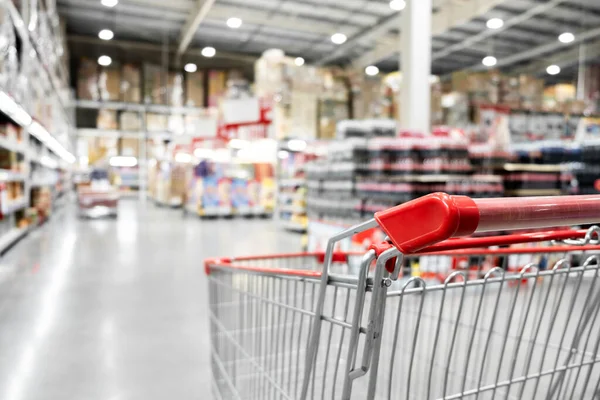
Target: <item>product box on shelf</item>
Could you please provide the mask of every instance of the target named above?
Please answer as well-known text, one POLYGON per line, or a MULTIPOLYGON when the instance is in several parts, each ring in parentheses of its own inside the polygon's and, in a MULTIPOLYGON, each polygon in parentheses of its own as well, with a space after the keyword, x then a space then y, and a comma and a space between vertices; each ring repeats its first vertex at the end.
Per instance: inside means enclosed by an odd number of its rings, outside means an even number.
POLYGON ((140 139, 134 138, 120 138, 120 150, 119 154, 125 156, 131 156, 138 157, 139 153, 140 139))
POLYGON ((186 94, 186 106, 203 107, 204 105, 204 76, 205 76, 203 71, 198 71, 191 73, 185 72, 186 94))
POLYGON ((103 101, 116 101, 120 100, 121 82, 121 72, 119 64, 112 63, 110 66, 102 67, 99 76, 98 83, 100 95, 100 99, 103 101))
POLYGON ((220 99, 222 98, 226 90, 227 71, 218 70, 210 70, 208 73, 208 107, 218 107, 220 99))
POLYGON ((146 116, 146 129, 149 131, 166 131, 168 126, 168 116, 163 114, 147 113, 146 116))
POLYGON ((121 100, 125 102, 138 103, 141 101, 141 74, 140 69, 138 65, 130 64, 124 64, 122 72, 121 93, 121 100))
POLYGON ((130 112, 121 112, 119 116, 119 125, 121 130, 126 131, 139 131, 142 129, 141 122, 141 115, 137 112, 130 112))
POLYGON ((96 125, 98 129, 113 130, 117 130, 118 128, 117 115, 117 111, 113 110, 101 109, 98 113, 96 125))
POLYGON ((166 82, 163 82, 164 79, 163 74, 163 70, 160 65, 148 64, 144 64, 143 76, 144 82, 144 102, 146 103, 163 105, 167 104, 166 99, 166 82))
POLYGON ((99 100, 98 81, 98 66, 95 60, 93 60, 86 58, 81 58, 79 64, 77 76, 77 98, 84 100, 99 100))

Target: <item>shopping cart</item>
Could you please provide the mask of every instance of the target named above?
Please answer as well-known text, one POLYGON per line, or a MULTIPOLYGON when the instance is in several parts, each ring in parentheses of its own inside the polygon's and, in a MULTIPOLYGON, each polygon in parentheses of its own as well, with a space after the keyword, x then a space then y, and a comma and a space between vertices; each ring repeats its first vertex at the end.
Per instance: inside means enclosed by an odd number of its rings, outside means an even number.
POLYGON ((436 193, 379 213, 372 220, 343 231, 329 240, 326 252, 206 260, 205 267, 209 283, 211 350, 214 395, 222 399, 351 399, 534 399, 585 399, 598 398, 600 381, 600 283, 598 277, 600 258, 599 227, 582 230, 552 230, 481 237, 453 238, 477 233, 588 224, 600 221, 600 196, 477 199, 436 193), (430 256, 447 265, 468 256, 468 269, 451 268, 442 282, 406 273, 407 261, 430 256), (365 254, 335 252, 336 243, 357 233, 378 226, 388 235, 388 241, 374 246, 365 254), (472 265, 485 259, 492 263, 471 274, 472 265), (512 245, 543 242, 545 246, 516 248, 512 245))

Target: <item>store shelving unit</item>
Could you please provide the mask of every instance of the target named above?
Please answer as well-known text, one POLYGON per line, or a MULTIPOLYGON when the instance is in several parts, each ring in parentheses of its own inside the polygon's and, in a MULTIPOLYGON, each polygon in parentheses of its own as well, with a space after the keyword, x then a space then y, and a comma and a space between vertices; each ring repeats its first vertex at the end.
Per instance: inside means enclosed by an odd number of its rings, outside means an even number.
MULTIPOLYGON (((42 8, 43 4, 5 2, 3 6, 9 16, 16 36, 7 44, 17 49, 19 62, 15 70, 1 69, 0 74, 5 74, 6 87, 0 85, 0 112, 4 129, 0 137, 0 151, 7 169, 0 169, 0 182, 3 192, 0 203, 0 209, 3 218, 0 224, 0 255, 33 229, 32 221, 25 217, 29 214, 28 208, 36 206, 35 202, 48 198, 48 193, 57 198, 67 192, 70 166, 76 159, 70 152, 70 136, 72 125, 68 97, 68 78, 62 55, 60 34, 55 33, 52 21, 53 15, 39 10, 29 10, 45 16, 30 21, 24 20, 23 15, 30 15, 27 9, 33 6, 42 8)), ((41 211, 45 218, 50 215, 51 209, 41 211)))

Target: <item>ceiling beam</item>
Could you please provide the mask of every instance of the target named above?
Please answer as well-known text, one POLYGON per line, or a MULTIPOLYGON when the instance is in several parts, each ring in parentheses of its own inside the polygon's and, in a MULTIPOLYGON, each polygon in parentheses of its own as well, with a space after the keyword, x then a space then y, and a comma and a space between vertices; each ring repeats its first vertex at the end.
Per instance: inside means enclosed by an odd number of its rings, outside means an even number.
POLYGON ((188 18, 181 31, 179 43, 177 49, 177 54, 180 55, 184 53, 187 49, 198 28, 212 7, 216 0, 198 0, 196 6, 188 18))
MULTIPOLYGON (((68 35, 67 38, 68 42, 90 45, 113 47, 125 50, 136 50, 148 52, 162 53, 164 48, 160 45, 135 41, 119 40, 104 41, 95 37, 76 35, 68 35)), ((230 53, 219 50, 214 57, 214 59, 224 59, 252 64, 258 59, 258 56, 244 55, 237 53, 230 53)), ((189 49, 182 55, 185 57, 200 57, 204 58, 201 54, 201 50, 197 49, 189 49)))
MULTIPOLYGON (((398 27, 400 24, 400 13, 392 13, 392 14, 379 20, 379 22, 373 26, 362 30, 345 43, 337 47, 336 50, 320 59, 315 62, 316 65, 323 65, 336 60, 346 55, 350 51, 356 48, 361 42, 368 41, 373 41, 387 34, 392 27, 398 27)), ((394 46, 398 43, 395 43, 394 37, 390 37, 383 43, 389 46, 394 46)))
MULTIPOLYGON (((580 62, 579 46, 577 46, 564 51, 552 55, 552 56, 532 62, 524 66, 516 68, 512 71, 516 74, 537 74, 544 71, 548 65, 554 64, 564 69, 571 66, 576 65, 580 62)), ((585 49, 583 56, 583 62, 594 59, 600 56, 600 41, 596 41, 596 42, 584 45, 585 49)))
MULTIPOLYGON (((600 27, 583 32, 577 33, 575 35, 575 41, 568 44, 561 43, 556 39, 551 42, 520 52, 508 57, 498 59, 495 68, 499 68, 509 66, 519 62, 524 61, 545 55, 546 54, 554 52, 562 48, 568 48, 584 41, 596 38, 600 35, 600 27)), ((472 70, 483 70, 487 68, 481 64, 478 64, 471 67, 472 70)))
POLYGON ((432 55, 432 61, 445 57, 455 52, 471 46, 476 43, 484 40, 508 29, 511 27, 522 23, 557 6, 567 0, 552 0, 548 2, 540 4, 528 10, 521 14, 504 21, 504 25, 499 29, 486 29, 478 34, 471 36, 456 44, 450 46, 440 51, 434 52, 432 55))
MULTIPOLYGON (((504 0, 478 0, 480 1, 462 2, 455 2, 451 1, 445 2, 439 5, 436 12, 432 15, 432 35, 439 35, 456 26, 458 26, 476 17, 486 13, 494 7, 504 2, 504 0)), ((374 64, 399 52, 400 40, 399 35, 394 35, 393 45, 386 43, 379 43, 369 52, 358 58, 353 61, 353 66, 357 68, 362 69, 369 65, 374 64)))

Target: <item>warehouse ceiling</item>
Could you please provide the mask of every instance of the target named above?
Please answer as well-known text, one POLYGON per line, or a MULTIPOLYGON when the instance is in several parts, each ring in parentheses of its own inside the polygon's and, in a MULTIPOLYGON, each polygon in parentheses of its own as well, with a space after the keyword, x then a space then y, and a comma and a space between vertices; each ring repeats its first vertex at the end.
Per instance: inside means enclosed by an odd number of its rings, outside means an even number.
MULTIPOLYGON (((69 35, 96 37, 101 29, 112 29, 115 34, 114 40, 143 42, 159 45, 166 44, 184 54, 208 46, 215 47, 217 55, 236 53, 258 56, 267 49, 280 48, 290 55, 304 57, 307 62, 317 64, 352 64, 360 68, 373 64, 390 71, 398 69, 398 36, 402 34, 400 12, 390 9, 389 0, 199 0, 120 0, 115 7, 109 8, 102 5, 100 0, 58 0, 59 10, 66 20, 69 35), (345 34, 348 40, 339 46, 331 42, 331 35, 337 32, 345 34), (228 27, 226 21, 232 17, 242 18, 242 25, 236 29, 228 27)), ((600 56, 600 47, 595 41, 600 39, 600 0, 433 0, 432 71, 441 74, 467 68, 485 69, 481 62, 486 55, 494 55, 498 61, 497 67, 541 73, 549 63, 558 64, 566 70, 578 62, 578 43, 588 43, 584 58, 592 60, 600 56), (568 44, 558 42, 558 35, 566 30, 575 34, 575 40, 568 44), (501 18, 505 25, 499 29, 487 29, 486 22, 491 18, 501 18)))

